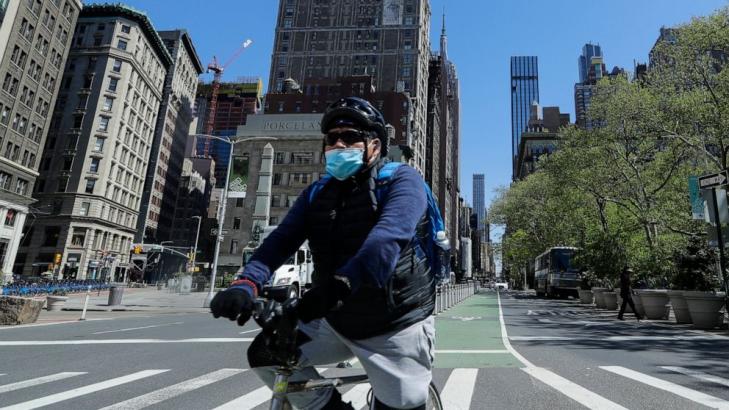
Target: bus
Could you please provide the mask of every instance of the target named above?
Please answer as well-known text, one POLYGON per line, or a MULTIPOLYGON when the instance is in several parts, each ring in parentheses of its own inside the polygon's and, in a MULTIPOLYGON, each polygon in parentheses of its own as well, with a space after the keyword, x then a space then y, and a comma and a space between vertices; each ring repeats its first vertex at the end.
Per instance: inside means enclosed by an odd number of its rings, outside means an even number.
POLYGON ((560 297, 565 298, 569 296, 578 297, 578 293, 581 277, 580 271, 574 264, 574 257, 579 248, 571 247, 551 247, 535 259, 535 289, 538 297, 560 297))

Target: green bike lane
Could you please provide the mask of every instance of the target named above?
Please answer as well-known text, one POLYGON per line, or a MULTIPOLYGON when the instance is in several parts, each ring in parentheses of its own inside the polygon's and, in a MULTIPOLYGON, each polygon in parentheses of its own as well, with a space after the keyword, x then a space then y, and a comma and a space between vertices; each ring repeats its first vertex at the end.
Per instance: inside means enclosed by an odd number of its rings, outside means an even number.
POLYGON ((483 292, 473 295, 447 310, 435 316, 436 338, 436 354, 434 366, 438 368, 478 368, 501 367, 523 367, 520 361, 510 353, 503 344, 497 296, 495 292, 483 292))

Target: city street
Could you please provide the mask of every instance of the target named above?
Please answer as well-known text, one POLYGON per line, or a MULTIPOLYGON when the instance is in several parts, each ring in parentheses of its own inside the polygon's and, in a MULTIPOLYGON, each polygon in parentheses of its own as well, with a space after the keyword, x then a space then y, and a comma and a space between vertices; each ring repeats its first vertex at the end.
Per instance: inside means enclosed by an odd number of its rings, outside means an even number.
MULTIPOLYGON (((436 317, 438 336, 434 379, 442 394, 446 409, 556 409, 588 408, 671 409, 729 408, 729 336, 726 331, 700 332, 662 322, 616 321, 616 314, 577 305, 575 301, 543 300, 521 293, 501 293, 485 290, 436 317), (506 342, 500 315, 508 334, 506 342)), ((249 369, 244 351, 259 330, 252 322, 241 328, 226 320, 215 320, 201 308, 196 312, 174 313, 174 309, 114 312, 93 312, 87 321, 45 322, 36 325, 0 328, 0 407, 4 409, 57 408, 91 409, 108 408, 131 409, 148 407, 170 409, 265 408, 270 392, 249 369)), ((355 388, 344 393, 360 407, 365 405, 366 388, 355 388)), ((326 368, 326 374, 361 372, 356 363, 352 369, 326 368)), ((61 312, 67 316, 79 312, 61 312)))

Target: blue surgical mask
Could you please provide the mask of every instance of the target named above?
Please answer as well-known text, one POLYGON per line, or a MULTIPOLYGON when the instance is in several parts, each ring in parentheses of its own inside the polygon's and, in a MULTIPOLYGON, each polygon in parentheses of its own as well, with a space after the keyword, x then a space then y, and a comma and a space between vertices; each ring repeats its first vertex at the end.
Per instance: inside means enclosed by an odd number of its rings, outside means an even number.
POLYGON ((363 157, 364 153, 364 149, 360 148, 347 148, 343 149, 336 149, 325 152, 326 164, 326 171, 333 177, 341 181, 346 179, 354 175, 360 170, 364 163, 363 157))

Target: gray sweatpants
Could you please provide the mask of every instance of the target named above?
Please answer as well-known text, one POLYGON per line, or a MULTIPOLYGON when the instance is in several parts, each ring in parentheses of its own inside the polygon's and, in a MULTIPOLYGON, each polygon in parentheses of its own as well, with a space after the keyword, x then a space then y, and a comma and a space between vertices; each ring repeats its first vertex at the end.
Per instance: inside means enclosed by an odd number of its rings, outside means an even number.
MULTIPOLYGON (((291 376, 290 380, 295 381, 322 378, 314 367, 350 360, 355 357, 359 360, 367 374, 375 395, 379 401, 393 408, 408 409, 423 405, 426 401, 432 376, 431 371, 434 358, 435 335, 434 320, 432 316, 405 329, 362 340, 350 340, 339 334, 323 319, 313 321, 307 324, 300 323, 300 329, 312 340, 301 345, 302 354, 299 364, 302 368, 291 376)), ((289 402, 297 409, 319 409, 327 403, 332 393, 330 389, 289 395, 289 402)), ((275 367, 259 367, 253 370, 270 388, 273 384, 275 367)))

